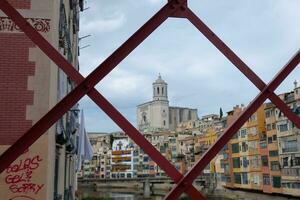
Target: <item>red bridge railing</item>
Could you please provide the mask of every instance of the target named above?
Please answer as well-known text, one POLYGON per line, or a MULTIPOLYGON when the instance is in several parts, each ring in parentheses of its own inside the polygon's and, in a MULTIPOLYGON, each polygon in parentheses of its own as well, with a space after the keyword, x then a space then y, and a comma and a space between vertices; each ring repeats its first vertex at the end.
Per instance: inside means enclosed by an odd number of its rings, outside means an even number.
POLYGON ((18 25, 23 32, 60 68, 74 81, 77 83, 77 87, 72 91, 55 106, 20 138, 0 156, 0 173, 2 172, 41 136, 75 104, 85 95, 89 96, 118 126, 156 162, 176 184, 176 185, 164 199, 175 200, 184 192, 194 199, 206 199, 198 190, 193 187, 192 183, 206 166, 258 108, 268 98, 300 129, 300 120, 278 96, 273 92, 287 76, 293 71, 300 61, 300 53, 299 49, 296 53, 273 79, 270 83, 266 84, 216 35, 188 7, 187 0, 170 0, 148 21, 139 29, 123 44, 105 60, 89 75, 85 78, 50 44, 5 0, 0 0, 0 9, 18 25), (117 109, 113 107, 111 103, 94 88, 96 84, 102 80, 107 75, 157 28, 169 17, 178 17, 187 19, 237 68, 261 91, 245 110, 242 113, 223 133, 216 142, 202 157, 188 173, 183 176, 167 159, 163 157, 160 153, 117 109))

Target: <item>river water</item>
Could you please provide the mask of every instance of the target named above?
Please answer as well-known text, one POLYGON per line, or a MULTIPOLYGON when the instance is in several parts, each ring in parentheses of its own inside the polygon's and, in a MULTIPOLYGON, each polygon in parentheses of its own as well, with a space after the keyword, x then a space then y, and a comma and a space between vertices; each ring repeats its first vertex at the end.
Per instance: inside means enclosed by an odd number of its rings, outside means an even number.
MULTIPOLYGON (((143 192, 142 190, 138 190, 126 188, 100 188, 96 191, 91 188, 85 187, 79 189, 79 193, 81 198, 88 197, 98 197, 109 198, 107 197, 117 200, 136 200, 145 199, 143 196, 143 192)), ((146 199, 153 200, 162 200, 163 198, 167 193, 167 191, 157 191, 148 198, 146 199)))
MULTIPOLYGON (((143 198, 143 190, 124 188, 98 188, 97 191, 96 191, 89 187, 82 187, 80 188, 79 189, 79 193, 81 198, 91 197, 95 197, 110 198, 117 200, 142 200, 147 198, 143 198)), ((149 199, 148 197, 147 200, 163 200, 168 191, 164 190, 154 190, 149 199)), ((229 199, 222 197, 223 198, 217 197, 208 197, 209 200, 229 200, 229 199)))
MULTIPOLYGON (((161 200, 165 197, 169 190, 153 190, 150 198, 144 198, 142 189, 126 188, 98 188, 96 192, 91 186, 85 186, 83 187, 79 187, 78 193, 80 198, 81 199, 85 197, 96 197, 109 198, 117 200, 140 200, 144 199, 151 200, 161 200)), ((210 195, 206 197, 209 200, 233 200, 237 199, 242 200, 287 200, 287 199, 292 200, 299 200, 300 198, 287 196, 277 195, 264 194, 252 192, 233 190, 217 190, 213 192, 209 192, 210 195)), ((183 198, 186 200, 189 198, 183 198)))

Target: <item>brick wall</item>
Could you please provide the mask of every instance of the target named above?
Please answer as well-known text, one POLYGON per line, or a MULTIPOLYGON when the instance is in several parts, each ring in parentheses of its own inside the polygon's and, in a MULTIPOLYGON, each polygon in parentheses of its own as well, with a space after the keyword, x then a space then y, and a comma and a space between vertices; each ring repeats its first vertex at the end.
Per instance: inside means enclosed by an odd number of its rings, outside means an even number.
POLYGON ((11 145, 27 130, 32 126, 32 121, 26 120, 26 105, 33 105, 33 91, 27 90, 28 77, 34 75, 35 65, 33 62, 29 62, 29 48, 35 45, 22 33, 0 33, 0 99, 0 145, 11 145))
POLYGON ((31 0, 7 0, 14 8, 19 9, 30 9, 31 4, 31 0))

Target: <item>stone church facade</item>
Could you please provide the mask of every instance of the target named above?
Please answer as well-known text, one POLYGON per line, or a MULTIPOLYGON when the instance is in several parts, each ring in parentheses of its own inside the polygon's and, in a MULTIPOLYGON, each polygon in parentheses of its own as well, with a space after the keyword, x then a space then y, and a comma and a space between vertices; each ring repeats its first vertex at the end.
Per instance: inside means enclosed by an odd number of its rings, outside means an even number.
POLYGON ((162 79, 160 75, 159 75, 157 80, 153 84, 153 100, 139 105, 137 107, 137 121, 138 129, 142 132, 150 132, 164 130, 169 130, 174 131, 179 123, 192 120, 197 120, 198 118, 197 109, 193 109, 189 108, 169 106, 168 93, 167 83, 162 79))

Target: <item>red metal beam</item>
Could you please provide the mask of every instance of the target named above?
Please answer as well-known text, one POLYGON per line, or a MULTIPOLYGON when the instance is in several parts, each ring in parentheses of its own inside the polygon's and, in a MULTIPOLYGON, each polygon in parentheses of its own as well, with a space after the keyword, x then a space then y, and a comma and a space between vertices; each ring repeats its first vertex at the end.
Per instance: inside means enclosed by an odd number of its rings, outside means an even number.
POLYGON ((189 186, 197 177, 201 172, 217 154, 228 142, 232 137, 250 117, 264 102, 268 98, 269 94, 275 90, 283 80, 287 77, 289 73, 293 71, 300 61, 300 52, 299 50, 288 63, 273 79, 247 107, 242 113, 225 131, 218 139, 213 146, 208 149, 202 157, 194 166, 180 181, 170 192, 165 199, 170 200, 177 199, 189 186))
POLYGON ((191 184, 196 177, 232 136, 257 109, 263 103, 265 99, 269 97, 272 101, 278 107, 299 127, 300 123, 298 118, 273 92, 282 81, 296 66, 299 62, 299 52, 291 61, 276 77, 268 86, 239 58, 193 13, 188 9, 186 0, 172 0, 158 12, 163 14, 162 10, 165 9, 167 16, 161 14, 160 19, 158 13, 151 19, 108 58, 94 71, 85 80, 59 53, 22 18, 7 2, 3 0, 0 3, 6 11, 5 13, 12 18, 21 29, 60 67, 79 85, 68 95, 60 102, 43 118, 38 122, 40 124, 31 128, 31 139, 27 133, 19 140, 11 147, 19 145, 20 151, 16 148, 12 150, 9 148, 0 158, 0 170, 2 170, 1 165, 5 162, 4 158, 9 159, 8 155, 15 154, 21 154, 26 149, 22 140, 32 144, 37 138, 53 124, 68 110, 86 93, 123 129, 126 133, 152 157, 154 161, 158 163, 163 170, 165 170, 178 185, 172 190, 167 198, 172 199, 177 198, 182 192, 186 191, 195 199, 205 199, 195 188, 191 187, 191 184), (228 128, 217 142, 205 153, 203 157, 183 179, 182 175, 128 122, 103 96, 94 89, 94 86, 105 76, 135 48, 165 20, 169 16, 180 17, 187 17, 216 47, 243 73, 262 91, 236 121, 228 128), (44 130, 41 134, 37 132, 44 130), (45 119, 50 120, 47 123, 45 119))
MULTIPOLYGON (((244 74, 261 92, 266 86, 266 84, 252 71, 250 67, 239 58, 221 39, 203 22, 202 22, 200 18, 196 15, 189 9, 187 9, 185 13, 185 15, 190 22, 217 48, 236 68, 244 74)), ((285 115, 286 116, 300 129, 300 118, 293 112, 291 110, 274 92, 270 92, 269 98, 285 115)))
MULTIPOLYGON (((0 172, 1 172, 29 147, 49 128, 66 112, 86 93, 94 100, 96 104, 102 108, 138 145, 143 148, 146 153, 176 182, 178 182, 182 176, 171 163, 162 156, 159 151, 148 142, 111 104, 97 91, 93 87, 133 50, 136 47, 176 10, 180 4, 172 5, 174 1, 170 2, 165 6, 130 38, 94 71, 85 79, 65 60, 63 56, 56 51, 41 35, 30 26, 18 12, 5 1, 0 1, 0 7, 24 32, 35 44, 67 74, 79 85, 40 120, 29 130, 12 146, 0 156, 0 172)), ((206 199, 193 187, 190 188, 187 192, 193 199, 206 199)))
MULTIPOLYGON (((188 20, 218 49, 254 84, 257 88, 261 90, 261 96, 268 98, 292 121, 295 123, 298 128, 300 128, 300 120, 296 114, 292 112, 288 106, 276 95, 274 93, 275 88, 272 90, 268 89, 267 91, 263 92, 267 87, 265 83, 242 61, 220 38, 215 34, 188 8, 185 14, 188 20)), ((235 129, 231 130, 228 128, 217 142, 206 152, 202 158, 185 177, 168 195, 165 199, 177 199, 182 192, 179 191, 180 189, 185 190, 179 185, 183 183, 186 188, 190 183, 186 181, 194 180, 197 176, 193 180, 191 175, 188 176, 189 173, 193 174, 191 171, 193 170, 200 174, 200 173, 204 168, 214 157, 223 147, 230 139, 233 135, 246 121, 258 108, 265 100, 260 103, 260 98, 256 99, 259 103, 252 102, 243 113, 232 125, 235 129), (202 165, 203 169, 197 167, 197 171, 195 168, 200 163, 201 166, 201 160, 205 161, 205 154, 210 160, 204 165, 202 165), (217 143, 220 141, 224 143, 218 150, 214 149, 213 147, 221 145, 217 143), (225 134, 228 134, 229 138, 228 140, 221 140, 223 135, 223 139, 227 139, 225 134), (255 108, 253 112, 248 112, 255 108), (245 120, 238 121, 238 119, 243 119, 245 120)), ((282 80, 274 78, 275 83, 277 81, 278 86, 291 71, 284 70, 276 77, 284 77, 282 80)), ((290 70, 290 66, 293 60, 285 68, 290 70)), ((298 62, 295 66, 300 62, 298 57, 298 62)), ((295 57, 297 61, 297 54, 295 57)))

